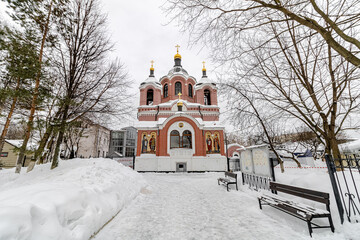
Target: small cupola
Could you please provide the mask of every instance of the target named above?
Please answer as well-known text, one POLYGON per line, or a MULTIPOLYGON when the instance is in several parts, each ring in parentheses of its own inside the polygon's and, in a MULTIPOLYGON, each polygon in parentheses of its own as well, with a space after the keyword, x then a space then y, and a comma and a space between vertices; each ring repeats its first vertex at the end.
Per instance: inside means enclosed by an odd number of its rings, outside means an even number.
POLYGON ((174 46, 177 48, 177 54, 174 55, 174 59, 175 63, 174 67, 176 66, 180 66, 181 68, 181 55, 179 54, 179 50, 180 46, 178 45, 174 46))
POLYGON ((205 61, 201 62, 203 63, 203 67, 202 72, 203 74, 202 78, 206 78, 207 77, 206 74, 205 61))
POLYGON ((151 64, 150 73, 149 77, 155 77, 154 74, 154 69, 153 65, 154 61, 152 59, 151 64))

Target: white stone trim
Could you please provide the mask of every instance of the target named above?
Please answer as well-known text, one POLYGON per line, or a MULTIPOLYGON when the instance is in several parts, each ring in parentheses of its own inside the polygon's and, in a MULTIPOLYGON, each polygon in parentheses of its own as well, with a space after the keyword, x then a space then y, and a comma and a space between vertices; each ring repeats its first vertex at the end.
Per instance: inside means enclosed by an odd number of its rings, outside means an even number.
MULTIPOLYGON (((192 136, 192 146, 191 157, 194 153, 195 155, 195 146, 196 148, 195 141, 195 132, 193 127, 188 122, 182 121, 176 121, 178 122, 174 122, 168 129, 167 136, 167 154, 168 154, 172 157, 180 156, 181 158, 181 154, 178 154, 178 149, 173 149, 175 150, 170 149, 170 135, 171 131, 176 130, 180 133, 180 136, 182 136, 184 131, 187 130, 188 130, 191 132, 192 136), (183 123, 183 127, 181 128, 179 127, 179 123, 183 123)), ((179 149, 181 150, 185 150, 186 153, 188 149, 179 149)))

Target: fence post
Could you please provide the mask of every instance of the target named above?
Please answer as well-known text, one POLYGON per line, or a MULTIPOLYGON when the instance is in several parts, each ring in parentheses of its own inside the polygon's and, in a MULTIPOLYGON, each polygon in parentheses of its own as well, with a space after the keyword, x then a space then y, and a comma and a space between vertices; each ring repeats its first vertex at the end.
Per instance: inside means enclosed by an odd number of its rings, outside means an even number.
POLYGON ((330 179, 334 194, 338 210, 341 221, 341 224, 343 224, 344 220, 344 209, 342 204, 341 197, 339 191, 334 174, 335 174, 336 170, 336 168, 333 161, 332 160, 330 155, 326 154, 325 157, 326 162, 330 179))
POLYGON ((134 154, 133 156, 133 170, 135 170, 135 160, 136 156, 134 154))

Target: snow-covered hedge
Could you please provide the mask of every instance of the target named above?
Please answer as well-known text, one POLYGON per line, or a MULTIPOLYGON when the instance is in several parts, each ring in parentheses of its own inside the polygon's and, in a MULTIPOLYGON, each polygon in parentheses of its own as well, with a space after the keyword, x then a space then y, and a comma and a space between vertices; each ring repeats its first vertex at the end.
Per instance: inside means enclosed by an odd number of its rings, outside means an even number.
POLYGON ((27 174, 16 175, 13 169, 0 170, 0 240, 23 239, 32 239, 36 240, 47 239, 88 239, 119 211, 132 201, 147 184, 142 176, 131 169, 109 159, 76 159, 65 161, 61 161, 57 169, 49 170, 50 165, 36 166, 34 170, 27 174))

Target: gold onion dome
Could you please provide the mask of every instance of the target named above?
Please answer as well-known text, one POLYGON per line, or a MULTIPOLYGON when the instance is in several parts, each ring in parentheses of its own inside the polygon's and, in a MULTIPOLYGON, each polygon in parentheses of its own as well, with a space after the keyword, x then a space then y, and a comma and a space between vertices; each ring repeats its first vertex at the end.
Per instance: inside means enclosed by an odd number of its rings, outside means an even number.
POLYGON ((174 55, 174 59, 181 59, 181 55, 179 54, 179 50, 180 46, 178 45, 174 46, 177 48, 177 54, 174 55))
POLYGON ((201 62, 203 63, 203 67, 202 71, 206 71, 205 65, 205 61, 201 62))
POLYGON ((153 71, 154 71, 154 67, 153 66, 154 61, 152 59, 151 63, 151 67, 150 70, 153 71))

